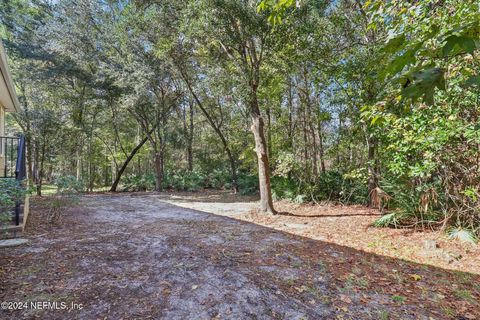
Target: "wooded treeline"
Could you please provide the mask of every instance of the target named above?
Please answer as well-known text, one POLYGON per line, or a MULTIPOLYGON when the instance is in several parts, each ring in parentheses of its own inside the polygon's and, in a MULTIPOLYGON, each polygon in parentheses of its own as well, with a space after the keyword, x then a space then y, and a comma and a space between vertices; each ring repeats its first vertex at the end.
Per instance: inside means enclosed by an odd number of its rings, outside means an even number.
POLYGON ((359 203, 391 210, 378 225, 403 224, 466 228, 476 233, 479 223, 480 138, 478 95, 479 74, 478 51, 480 39, 478 4, 461 1, 360 1, 356 0, 288 2, 235 0, 175 0, 171 1, 93 0, 5 0, 0 5, 1 32, 23 107, 23 111, 13 117, 27 137, 29 173, 40 194, 42 184, 63 175, 74 175, 91 191, 100 186, 113 186, 112 190, 156 190, 173 189, 194 190, 205 187, 226 188, 246 193, 261 191, 261 210, 275 212, 271 199, 288 198, 298 202, 329 200, 345 203, 359 203))

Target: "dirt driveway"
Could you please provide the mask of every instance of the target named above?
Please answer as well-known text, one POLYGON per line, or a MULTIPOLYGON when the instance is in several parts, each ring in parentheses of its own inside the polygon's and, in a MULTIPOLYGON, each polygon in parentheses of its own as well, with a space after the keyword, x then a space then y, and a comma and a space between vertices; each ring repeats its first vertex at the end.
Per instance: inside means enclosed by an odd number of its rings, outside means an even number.
POLYGON ((287 319, 480 319, 480 277, 406 262, 286 233, 254 224, 174 205, 163 201, 161 196, 153 194, 123 194, 84 196, 79 206, 69 209, 59 226, 48 229, 36 229, 27 235, 30 239, 29 245, 0 250, 0 301, 11 302, 7 308, 20 310, 0 310, 0 319, 287 319))

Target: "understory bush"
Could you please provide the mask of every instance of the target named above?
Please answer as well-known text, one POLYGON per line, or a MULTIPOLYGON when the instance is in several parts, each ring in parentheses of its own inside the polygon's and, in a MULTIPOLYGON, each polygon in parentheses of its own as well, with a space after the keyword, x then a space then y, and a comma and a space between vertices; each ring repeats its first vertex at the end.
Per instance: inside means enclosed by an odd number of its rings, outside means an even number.
MULTIPOLYGON (((165 172, 162 187, 167 190, 188 191, 195 191, 208 188, 219 189, 223 189, 227 190, 232 188, 231 175, 229 171, 218 169, 208 173, 198 171, 178 170, 165 172)), ((155 175, 152 173, 139 175, 128 175, 124 177, 122 186, 124 191, 150 191, 155 189, 155 175)), ((242 194, 251 194, 258 191, 258 177, 252 174, 238 173, 237 184, 242 194)))
POLYGON ((165 173, 164 178, 163 184, 163 188, 167 189, 171 189, 183 191, 195 191, 207 187, 207 177, 203 173, 196 171, 180 170, 175 171, 170 171, 165 173))
POLYGON ((155 178, 154 174, 144 174, 140 175, 126 175, 123 179, 123 190, 126 191, 144 191, 153 190, 155 186, 155 178))
POLYGON ((367 185, 365 179, 331 170, 324 173, 319 174, 318 177, 311 182, 304 182, 300 179, 296 179, 283 176, 276 176, 272 177, 272 194, 275 200, 286 199, 299 203, 314 201, 330 201, 348 204, 365 204, 367 199, 367 185))
POLYGON ((209 173, 206 177, 206 187, 216 189, 229 189, 232 187, 231 176, 230 172, 229 172, 225 170, 216 169, 209 173))
POLYGON ((75 176, 68 175, 57 177, 54 181, 54 183, 57 188, 56 194, 50 199, 49 204, 49 210, 47 218, 49 223, 55 223, 61 218, 61 214, 65 211, 65 209, 79 202, 79 194, 85 190, 85 185, 81 180, 77 180, 75 176))
POLYGON ((242 195, 253 194, 257 192, 258 192, 259 186, 258 176, 254 174, 242 173, 238 175, 238 185, 240 192, 242 195))
POLYGON ((419 227, 440 228, 447 232, 450 238, 455 239, 472 242, 477 242, 479 237, 479 222, 478 216, 480 211, 478 201, 478 192, 471 188, 467 188, 463 190, 449 190, 447 184, 439 177, 428 180, 431 182, 425 182, 421 179, 408 183, 404 181, 386 182, 382 182, 382 189, 388 196, 388 206, 389 212, 376 221, 374 225, 380 227, 419 227))
POLYGON ((376 225, 387 226, 399 226, 439 228, 446 231, 454 238, 477 239, 480 235, 480 178, 478 156, 478 145, 480 141, 480 126, 478 122, 478 110, 476 102, 476 95, 462 96, 454 89, 448 93, 451 97, 439 96, 439 103, 427 108, 414 108, 407 114, 386 113, 381 106, 370 107, 369 118, 373 114, 380 119, 376 133, 382 141, 384 151, 381 155, 385 168, 380 181, 380 188, 389 196, 389 214, 377 221, 376 225), (450 102, 459 101, 458 105, 450 102))
POLYGON ((0 225, 2 228, 8 225, 12 219, 12 213, 14 209, 17 202, 22 202, 27 193, 27 190, 25 190, 19 181, 14 179, 0 179, 0 225))

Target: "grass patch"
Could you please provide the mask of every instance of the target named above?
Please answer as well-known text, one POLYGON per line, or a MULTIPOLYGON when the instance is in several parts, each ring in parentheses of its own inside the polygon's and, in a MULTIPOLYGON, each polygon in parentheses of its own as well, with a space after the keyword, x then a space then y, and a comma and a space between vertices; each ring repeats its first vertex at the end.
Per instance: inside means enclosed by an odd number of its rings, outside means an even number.
POLYGON ((402 303, 406 301, 406 297, 397 295, 393 295, 395 296, 392 296, 392 301, 400 303, 402 303))
POLYGON ((454 293, 456 297, 460 299, 469 301, 473 301, 473 297, 470 291, 466 289, 461 289, 463 290, 455 290, 454 293))

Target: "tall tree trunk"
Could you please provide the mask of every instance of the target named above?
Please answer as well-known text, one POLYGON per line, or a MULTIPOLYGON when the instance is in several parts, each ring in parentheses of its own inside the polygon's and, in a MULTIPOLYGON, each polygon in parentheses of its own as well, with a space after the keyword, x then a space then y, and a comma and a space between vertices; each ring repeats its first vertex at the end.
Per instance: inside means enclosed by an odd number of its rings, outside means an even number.
POLYGON ((264 122, 261 116, 257 98, 255 89, 254 89, 251 99, 252 124, 251 129, 255 139, 255 149, 258 160, 258 171, 260 195, 260 210, 263 212, 267 212, 272 214, 276 214, 273 204, 272 193, 271 195, 270 173, 267 142, 266 141, 264 131, 264 122))
MULTIPOLYGON (((272 152, 272 142, 271 123, 271 111, 269 106, 268 105, 266 109, 267 121, 267 144, 268 152, 267 154, 270 159, 272 152)), ((268 101, 267 102, 268 104, 268 101)))
POLYGON ((317 146, 315 130, 314 125, 311 120, 309 121, 310 125, 310 132, 312 139, 312 150, 313 148, 312 157, 312 174, 316 179, 318 176, 318 163, 317 159, 318 151, 318 146, 317 146))
POLYGON ((373 198, 375 195, 375 190, 378 185, 378 181, 376 171, 375 157, 376 143, 376 139, 373 137, 367 137, 368 149, 368 206, 371 207, 377 202, 373 198))
POLYGON ((275 214, 276 212, 273 206, 273 201, 271 192, 270 177, 269 166, 269 162, 267 152, 267 145, 264 133, 264 123, 262 117, 259 115, 253 115, 252 120, 252 124, 251 129, 254 135, 255 141, 255 150, 257 154, 258 162, 259 190, 260 188, 260 211, 275 214))
POLYGON ((82 169, 81 171, 82 165, 81 157, 79 147, 78 145, 76 148, 76 177, 77 181, 81 179, 81 175, 82 169))
POLYGON ((324 157, 324 153, 323 136, 323 132, 321 122, 321 120, 318 121, 318 126, 319 144, 319 154, 320 158, 321 172, 324 173, 326 172, 324 157))
POLYGON ((38 141, 36 138, 37 141, 34 142, 35 146, 34 147, 34 157, 33 162, 34 160, 33 167, 33 173, 32 180, 36 187, 37 195, 41 195, 41 186, 39 192, 38 188, 39 182, 40 154, 40 149, 38 141))
POLYGON ((288 143, 289 147, 293 149, 294 141, 293 142, 294 137, 293 132, 293 112, 294 114, 293 98, 292 89, 293 91, 292 85, 292 81, 290 77, 289 81, 288 102, 288 143))
POLYGON ((235 159, 233 156, 229 148, 225 148, 229 160, 231 172, 232 188, 232 189, 234 193, 238 193, 239 190, 238 185, 238 181, 236 163, 235 159))
POLYGON ((159 152, 155 152, 154 157, 155 178, 155 191, 161 192, 163 189, 163 179, 164 175, 163 168, 163 161, 164 161, 162 149, 161 147, 159 152))
POLYGON ((303 130, 304 156, 305 172, 308 173, 309 171, 308 143, 307 123, 306 111, 306 107, 304 104, 303 111, 303 130))
POLYGON ((193 109, 193 103, 190 103, 189 108, 189 125, 188 142, 187 151, 188 169, 189 171, 193 171, 193 141, 194 129, 193 114, 194 116, 193 109))
POLYGON ((46 148, 45 141, 42 145, 41 153, 39 161, 40 161, 39 172, 38 174, 36 187, 37 195, 40 196, 42 195, 42 188, 44 172, 44 164, 46 148))

